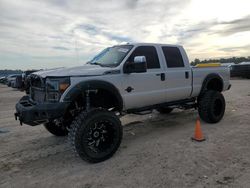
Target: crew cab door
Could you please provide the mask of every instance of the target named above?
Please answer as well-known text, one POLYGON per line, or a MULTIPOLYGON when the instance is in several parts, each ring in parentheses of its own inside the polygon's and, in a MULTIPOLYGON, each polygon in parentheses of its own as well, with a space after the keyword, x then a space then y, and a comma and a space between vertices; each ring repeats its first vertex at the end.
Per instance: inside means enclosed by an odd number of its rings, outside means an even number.
POLYGON ((189 65, 188 59, 184 50, 182 47, 161 46, 161 51, 165 61, 166 65, 166 79, 165 83, 166 91, 166 102, 180 100, 189 98, 191 94, 192 90, 192 74, 191 69, 189 65))
POLYGON ((125 108, 127 109, 138 108, 147 106, 164 102, 166 100, 165 87, 165 77, 164 70, 161 65, 159 59, 159 52, 155 46, 137 46, 125 62, 124 67, 126 67, 126 63, 132 62, 136 56, 145 56, 147 65, 147 71, 142 73, 128 73, 130 74, 123 73, 122 80, 122 85, 123 89, 122 93, 124 101, 125 108))

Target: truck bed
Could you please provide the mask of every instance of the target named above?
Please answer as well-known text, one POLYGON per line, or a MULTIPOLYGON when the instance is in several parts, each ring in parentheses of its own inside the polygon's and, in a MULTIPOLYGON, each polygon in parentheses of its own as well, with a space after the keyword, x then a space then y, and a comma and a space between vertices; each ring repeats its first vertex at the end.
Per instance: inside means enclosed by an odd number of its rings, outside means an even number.
POLYGON ((203 82, 207 75, 216 73, 222 78, 223 82, 223 91, 228 89, 227 88, 229 87, 230 83, 229 84, 230 76, 230 71, 229 67, 221 66, 214 66, 210 67, 191 67, 193 78, 192 83, 193 81, 193 90, 191 96, 194 97, 199 95, 202 85, 203 82))

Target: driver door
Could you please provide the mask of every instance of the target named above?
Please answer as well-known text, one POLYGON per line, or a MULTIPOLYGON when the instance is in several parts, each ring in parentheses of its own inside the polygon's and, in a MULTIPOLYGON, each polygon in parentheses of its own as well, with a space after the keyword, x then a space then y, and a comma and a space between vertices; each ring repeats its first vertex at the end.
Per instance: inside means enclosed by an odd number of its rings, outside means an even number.
POLYGON ((128 73, 130 74, 123 73, 122 86, 123 89, 121 94, 123 95, 125 109, 130 109, 143 107, 161 103, 166 100, 165 85, 164 80, 165 82, 165 74, 163 68, 161 67, 157 50, 155 46, 140 46, 135 49, 129 57, 126 62, 132 62, 135 56, 145 56, 147 64, 147 72, 139 73, 128 73))

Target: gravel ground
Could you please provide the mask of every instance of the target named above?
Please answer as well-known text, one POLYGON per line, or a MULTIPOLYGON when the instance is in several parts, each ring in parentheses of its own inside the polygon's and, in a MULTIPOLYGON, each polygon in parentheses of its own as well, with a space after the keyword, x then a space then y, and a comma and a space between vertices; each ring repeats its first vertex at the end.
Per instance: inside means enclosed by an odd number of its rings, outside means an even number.
POLYGON ((15 103, 24 94, 0 84, 0 187, 79 187, 83 188, 106 187, 122 188, 155 187, 250 187, 250 86, 250 80, 231 80, 232 86, 231 90, 224 93, 227 105, 224 119, 220 122, 213 125, 201 122, 203 132, 207 140, 201 143, 193 142, 190 138, 193 134, 197 112, 193 110, 182 111, 177 109, 168 115, 162 115, 156 112, 150 115, 139 116, 133 115, 122 117, 124 128, 124 137, 119 150, 112 158, 104 162, 96 164, 88 164, 74 155, 68 145, 66 137, 60 138, 54 136, 47 132, 43 126, 30 127, 26 125, 20 126, 13 116, 15 103))

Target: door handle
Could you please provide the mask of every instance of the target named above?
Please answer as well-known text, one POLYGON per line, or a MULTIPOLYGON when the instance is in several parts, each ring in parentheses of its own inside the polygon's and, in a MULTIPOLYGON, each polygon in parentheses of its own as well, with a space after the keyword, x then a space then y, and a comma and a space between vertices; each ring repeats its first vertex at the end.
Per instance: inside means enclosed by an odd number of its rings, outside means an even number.
POLYGON ((189 72, 187 70, 185 73, 185 78, 188 79, 189 77, 189 72))
POLYGON ((157 73, 156 76, 160 76, 161 77, 161 81, 165 81, 165 73, 157 73))

